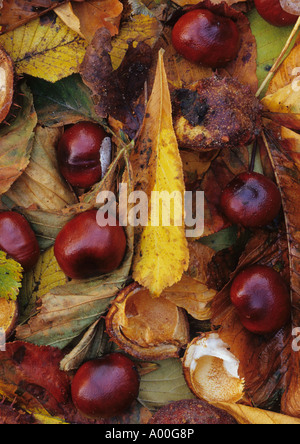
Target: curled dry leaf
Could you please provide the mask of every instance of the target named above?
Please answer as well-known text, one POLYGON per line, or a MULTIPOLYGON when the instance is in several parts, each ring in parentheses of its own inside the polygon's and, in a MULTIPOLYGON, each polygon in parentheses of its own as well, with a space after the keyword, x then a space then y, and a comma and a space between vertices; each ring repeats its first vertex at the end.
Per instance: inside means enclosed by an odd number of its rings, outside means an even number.
POLYGON ((33 107, 33 99, 31 93, 25 83, 19 88, 22 94, 20 103, 21 107, 15 119, 10 126, 7 126, 0 128, 0 137, 1 141, 0 150, 0 194, 4 194, 23 172, 28 165, 33 144, 34 134, 34 130, 37 123, 37 117, 33 107))
POLYGON ((113 37, 119 32, 119 27, 123 6, 119 0, 88 0, 88 1, 68 3, 55 9, 56 14, 72 29, 76 30, 84 38, 89 42, 91 42, 95 34, 98 29, 104 27, 108 29, 113 37))

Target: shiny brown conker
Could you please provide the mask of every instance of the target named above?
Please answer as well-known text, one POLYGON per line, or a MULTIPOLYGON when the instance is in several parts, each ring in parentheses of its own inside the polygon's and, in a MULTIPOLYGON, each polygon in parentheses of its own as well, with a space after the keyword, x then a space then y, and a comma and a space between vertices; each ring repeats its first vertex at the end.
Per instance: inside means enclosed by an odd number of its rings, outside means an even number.
POLYGON ((72 382, 71 391, 73 403, 80 412, 88 417, 95 418, 101 418, 112 417, 120 414, 127 410, 138 396, 140 383, 139 375, 134 363, 130 358, 120 353, 112 353, 100 358, 89 361, 83 364, 76 373, 72 382))
POLYGON ((119 224, 117 220, 110 216, 110 224, 104 226, 100 226, 97 221, 97 209, 92 209, 76 216, 63 227, 56 239, 54 249, 54 253, 60 267, 69 278, 76 279, 85 279, 109 273, 118 268, 124 257, 127 243, 125 231, 119 224))
POLYGON ((287 286, 280 274, 270 267, 262 265, 253 265, 240 272, 235 278, 232 284, 230 292, 231 300, 237 311, 240 318, 241 322, 245 328, 253 333, 263 335, 277 332, 288 322, 291 317, 291 297, 287 286))
POLYGON ((92 122, 79 122, 66 130, 59 142, 57 151, 58 163, 61 173, 68 183, 74 187, 83 188, 88 188, 92 186, 101 179, 101 172, 100 151, 103 140, 108 136, 101 126, 92 122))
POLYGON ((281 195, 279 190, 275 183, 265 176, 261 174, 253 172, 245 172, 234 178, 223 191, 221 196, 220 205, 223 212, 230 222, 249 228, 256 228, 268 225, 276 218, 281 208, 281 195))
POLYGON ((236 24, 232 19, 212 13, 211 11, 203 9, 198 9, 187 12, 176 23, 172 31, 172 43, 177 52, 189 61, 197 63, 213 68, 218 68, 223 67, 228 63, 237 57, 240 47, 240 33, 236 24))
POLYGON ((5 211, 0 214, 0 249, 17 262, 21 264, 25 272, 30 271, 36 264, 40 255, 40 250, 38 242, 34 232, 25 217, 22 215, 13 211, 5 211))
POLYGON ((283 9, 281 5, 279 0, 254 0, 256 9, 261 16, 263 18, 269 23, 273 25, 278 27, 282 27, 295 24, 298 18, 298 16, 290 14, 283 9))

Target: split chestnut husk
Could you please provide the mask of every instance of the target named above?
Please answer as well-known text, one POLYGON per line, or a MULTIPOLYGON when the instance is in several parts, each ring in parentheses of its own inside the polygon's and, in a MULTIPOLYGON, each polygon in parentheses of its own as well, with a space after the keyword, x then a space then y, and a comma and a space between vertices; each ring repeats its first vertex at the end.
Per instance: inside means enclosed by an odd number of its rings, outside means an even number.
POLYGON ((106 317, 106 330, 109 335, 117 345, 131 355, 139 359, 148 360, 158 360, 179 357, 180 350, 188 344, 189 340, 189 329, 186 312, 168 300, 161 296, 160 298, 152 298, 148 290, 142 287, 138 283, 133 283, 121 291, 114 301, 106 317))
POLYGON ((187 347, 183 360, 183 371, 187 384, 193 393, 198 397, 212 403, 217 402, 237 402, 243 398, 244 394, 244 379, 239 376, 239 361, 230 351, 227 345, 220 338, 217 333, 208 332, 194 339, 187 347))
POLYGON ((0 45, 0 123, 4 121, 8 114, 12 104, 14 93, 14 72, 13 63, 11 59, 4 49, 0 45))

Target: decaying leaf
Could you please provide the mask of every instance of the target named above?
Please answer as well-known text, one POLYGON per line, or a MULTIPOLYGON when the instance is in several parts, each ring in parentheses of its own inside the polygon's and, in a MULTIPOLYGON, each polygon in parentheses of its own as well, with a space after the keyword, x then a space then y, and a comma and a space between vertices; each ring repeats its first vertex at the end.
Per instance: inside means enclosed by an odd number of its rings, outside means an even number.
POLYGON ((62 406, 67 402, 69 395, 69 387, 70 381, 68 375, 59 369, 59 363, 63 356, 59 350, 48 347, 38 347, 34 345, 18 341, 6 344, 6 351, 0 354, 0 394, 12 402, 17 400, 19 406, 30 412, 41 413, 49 413, 56 414, 62 411, 62 406))
POLYGON ((146 115, 136 147, 133 152, 131 160, 136 187, 147 193, 151 205, 155 204, 152 193, 164 191, 168 193, 178 193, 179 199, 174 199, 174 207, 169 209, 170 222, 163 220, 156 206, 156 214, 157 220, 149 214, 148 226, 144 228, 134 262, 133 275, 134 279, 149 290, 152 295, 159 296, 165 288, 169 287, 180 280, 184 271, 188 269, 189 253, 185 235, 183 201, 184 185, 182 163, 175 134, 173 127, 170 95, 163 60, 163 53, 161 50, 157 68, 157 72, 153 90, 146 109, 146 115))
POLYGON ((65 25, 53 12, 49 14, 34 20, 12 31, 8 32, 0 37, 0 42, 9 54, 14 62, 17 74, 27 74, 53 82, 77 72, 85 54, 86 47, 86 43, 80 36, 65 25))
POLYGON ((151 48, 145 43, 139 43, 136 48, 131 43, 121 64, 117 70, 113 70, 110 53, 112 49, 111 42, 111 36, 109 32, 106 28, 101 28, 96 33, 91 43, 88 47, 80 69, 81 74, 84 82, 92 91, 95 104, 95 109, 99 117, 106 118, 108 114, 115 119, 122 122, 124 126, 124 131, 128 133, 132 139, 138 130, 143 114, 143 110, 136 107, 135 102, 139 97, 144 87, 145 80, 152 62, 152 57, 151 48))

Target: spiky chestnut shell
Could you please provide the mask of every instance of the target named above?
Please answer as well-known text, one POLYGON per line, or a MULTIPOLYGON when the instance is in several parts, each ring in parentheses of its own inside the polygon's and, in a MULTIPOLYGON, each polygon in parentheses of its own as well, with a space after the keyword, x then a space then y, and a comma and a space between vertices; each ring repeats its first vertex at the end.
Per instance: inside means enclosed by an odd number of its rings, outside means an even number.
POLYGON ((262 120, 261 116, 262 106, 249 87, 243 85, 235 78, 215 76, 203 79, 185 88, 173 91, 173 114, 174 126, 180 148, 186 150, 199 152, 250 145, 260 133, 262 128, 262 120))

